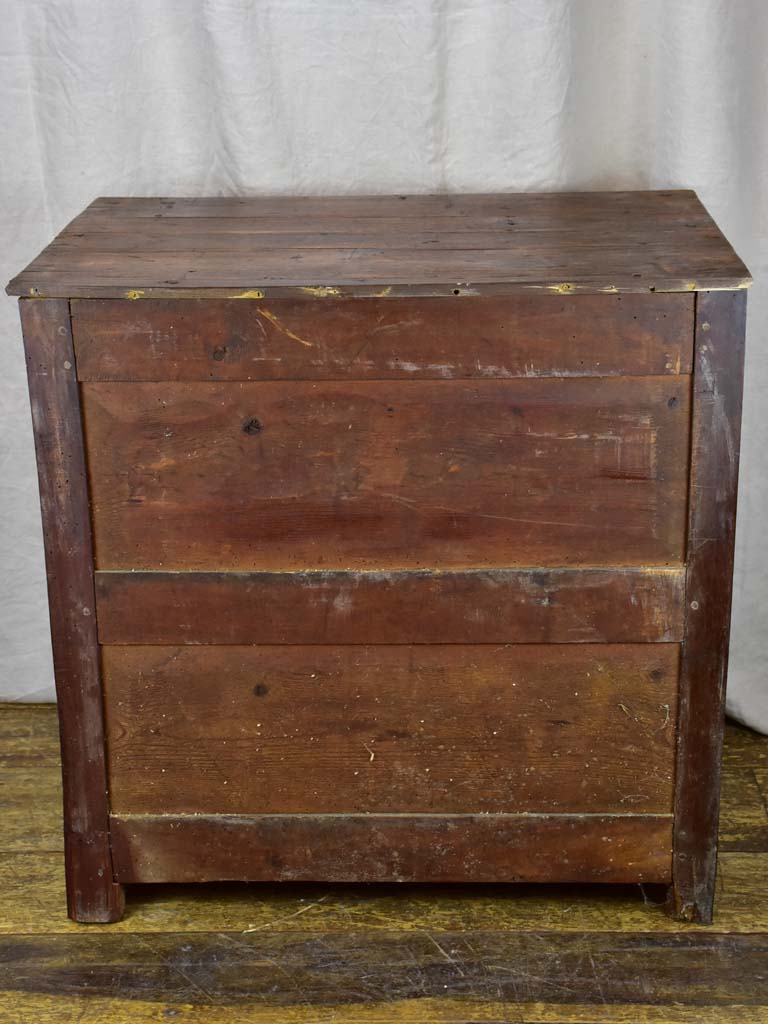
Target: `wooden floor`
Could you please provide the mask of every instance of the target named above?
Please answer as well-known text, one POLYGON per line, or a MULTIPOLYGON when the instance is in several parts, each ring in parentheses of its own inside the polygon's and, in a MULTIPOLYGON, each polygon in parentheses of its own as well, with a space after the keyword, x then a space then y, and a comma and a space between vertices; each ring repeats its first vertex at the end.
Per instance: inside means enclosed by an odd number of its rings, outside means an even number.
POLYGON ((499 1022, 667 1022, 768 1023, 768 740, 735 726, 728 729, 719 882, 715 925, 710 928, 675 924, 661 910, 662 891, 634 887, 428 887, 269 886, 139 887, 130 890, 126 919, 113 926, 77 926, 65 916, 55 710, 51 707, 0 706, 0 1024, 179 1022, 183 1024, 337 1022, 344 1024, 499 1022))

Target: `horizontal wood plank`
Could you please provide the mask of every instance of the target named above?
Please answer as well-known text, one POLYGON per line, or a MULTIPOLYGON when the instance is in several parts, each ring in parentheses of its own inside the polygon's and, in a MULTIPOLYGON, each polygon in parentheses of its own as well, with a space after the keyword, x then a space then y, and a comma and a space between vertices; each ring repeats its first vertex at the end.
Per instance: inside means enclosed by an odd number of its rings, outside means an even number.
POLYGON ((113 816, 111 820, 116 876, 122 882, 182 882, 227 880, 410 882, 665 882, 671 875, 671 818, 663 815, 530 816, 513 814, 437 816, 395 815, 281 815, 258 817, 145 815, 113 816))
POLYGON ((111 809, 116 813, 289 813, 398 812, 429 813, 528 812, 579 813, 608 812, 669 813, 672 799, 678 665, 678 644, 627 645, 215 646, 162 647, 108 646, 102 648, 111 809))
POLYGON ((349 572, 339 571, 238 573, 97 572, 96 583, 99 637, 102 644, 251 644, 526 643, 665 642, 681 640, 684 605, 684 569, 623 568, 611 569, 509 569, 443 572, 409 570, 394 572, 349 572))
POLYGON ((92 381, 455 378, 489 378, 690 373, 693 330, 693 295, 477 297, 456 304, 439 299, 279 300, 264 303, 230 300, 74 301, 72 320, 79 380, 92 381))
POLYGON ((81 1022, 85 1024, 146 1024, 178 1017, 186 1024, 314 1024, 328 1021, 337 1024, 598 1024, 767 1024, 768 986, 764 965, 768 949, 766 935, 610 933, 600 932, 559 934, 541 927, 526 934, 483 928, 400 929, 396 913, 375 930, 350 934, 341 929, 321 937, 302 927, 301 916, 293 934, 264 930, 159 934, 151 937, 106 931, 96 937, 84 930, 68 936, 11 936, 0 943, 1 980, 9 992, 9 1007, 31 1007, 32 1013, 9 1013, 2 1024, 81 1022))
POLYGON ((214 198, 188 199, 109 198, 97 200, 7 287, 10 294, 76 297, 137 297, 267 292, 268 296, 320 294, 443 294, 552 289, 558 292, 631 293, 741 287, 749 283, 749 274, 692 191, 474 195, 214 198))
POLYGON ((690 377, 447 381, 182 383, 94 383, 82 385, 97 569, 236 570, 455 568, 525 565, 676 565, 682 563, 685 538, 690 377))

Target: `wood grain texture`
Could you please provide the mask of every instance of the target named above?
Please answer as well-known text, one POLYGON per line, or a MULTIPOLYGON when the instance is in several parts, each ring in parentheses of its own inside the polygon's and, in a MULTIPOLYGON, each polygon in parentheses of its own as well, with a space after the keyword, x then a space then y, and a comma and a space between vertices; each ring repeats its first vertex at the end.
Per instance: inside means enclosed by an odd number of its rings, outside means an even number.
POLYGON ((768 852, 768 795, 765 791, 759 770, 734 769, 722 775, 720 801, 720 816, 718 846, 719 851, 768 852))
MULTIPOLYGON (((129 913, 119 922, 99 931, 97 946, 116 971, 118 965, 101 940, 114 933, 144 935, 152 950, 153 934, 229 933, 233 939, 221 938, 219 948, 245 934, 310 934, 321 942, 327 933, 368 934, 460 931, 477 937, 482 933, 508 934, 596 932, 621 938, 627 933, 655 935, 713 933, 713 927, 677 922, 663 913, 663 889, 645 885, 476 885, 349 885, 264 883, 258 886, 229 883, 191 888, 184 884, 128 887, 129 913)), ((7 936, 4 958, 23 935, 44 943, 46 935, 82 935, 83 928, 66 918, 63 857, 59 838, 47 853, 33 830, 40 819, 52 823, 62 812, 54 787, 45 781, 59 765, 27 760, 30 746, 56 734, 56 707, 0 706, 0 765, 28 765, 3 771, 4 797, 0 801, 0 833, 13 852, 0 853, 0 934, 7 936), (30 823, 22 821, 25 802, 30 823), (38 786, 32 781, 39 769, 38 786)), ((768 739, 731 723, 726 729, 720 850, 756 837, 760 820, 767 821, 764 805, 745 776, 758 774, 765 780, 768 739)), ((765 887, 766 847, 760 852, 725 852, 720 855, 715 933, 756 934, 768 932, 768 892, 765 887)), ((72 990, 58 988, 48 1011, 64 1021, 74 1016, 77 1006, 72 990)), ((18 996, 6 978, 0 988, 0 1010, 8 1002, 17 1015, 12 1024, 25 1019, 18 996)), ((639 1016, 624 1012, 621 1024, 636 1024, 639 1016)), ((121 1018, 99 1017, 100 1024, 121 1018)), ((94 946, 92 933, 83 940, 94 946)), ((449 988, 447 998, 461 991, 449 988)), ((43 829, 54 840, 49 825, 43 829)), ((570 1019, 568 1011, 558 1024, 570 1019)), ((714 1024, 730 1018, 713 1018, 714 1024)))
POLYGON ((54 705, 0 704, 0 771, 13 770, 26 770, 40 766, 43 770, 50 768, 60 771, 60 747, 58 722, 54 705))
POLYGON ((685 536, 690 377, 380 382, 112 383, 82 385, 97 565, 99 569, 291 570, 314 569, 476 568, 516 565, 674 565, 682 562, 685 536))
POLYGON ((24 271, 7 286, 10 294, 86 297, 232 296, 259 291, 268 297, 320 295, 453 295, 550 289, 560 293, 583 291, 597 293, 667 291, 744 287, 751 280, 745 268, 692 191, 297 198, 289 197, 194 199, 109 198, 96 200, 24 271))
POLYGON ((465 813, 494 812, 611 813, 670 813, 672 802, 678 661, 677 644, 496 646, 495 645, 198 647, 104 647, 103 656, 111 809, 116 813, 465 813))
POLYGON ((80 411, 67 301, 21 301, 21 316, 26 354, 43 523, 54 668, 61 729, 65 843, 67 862, 67 897, 70 916, 79 921, 111 921, 123 913, 123 890, 113 882, 108 833, 104 733, 95 613, 92 549, 80 411))
POLYGON ((356 573, 340 571, 239 573, 96 572, 99 642, 106 644, 202 644, 575 643, 675 642, 681 640, 684 605, 684 569, 623 568, 619 569, 509 569, 442 572, 419 570, 356 573))
POLYGON ((412 882, 628 882, 663 883, 671 877, 672 820, 670 815, 550 816, 502 814, 441 816, 394 815, 289 815, 247 816, 163 815, 112 816, 111 828, 117 877, 123 882, 191 882, 225 880, 412 882))
POLYGON ((692 443, 686 589, 687 612, 680 684, 680 715, 676 799, 674 882, 671 897, 673 910, 684 919, 712 920, 716 864, 720 766, 724 721, 724 705, 728 658, 742 395, 746 294, 737 292, 702 294, 697 300, 694 369, 692 443))
POLYGON ((199 1024, 227 1022, 306 1024, 329 1020, 343 1024, 499 1024, 619 1022, 623 1024, 732 1024, 764 1024, 768 990, 763 966, 768 948, 766 936, 683 934, 673 936, 584 934, 554 935, 541 930, 525 935, 484 931, 468 934, 458 930, 401 932, 391 926, 385 932, 351 935, 340 932, 320 937, 300 931, 291 936, 273 933, 170 935, 147 937, 107 934, 98 943, 82 935, 4 941, 0 947, 3 965, 2 983, 16 984, 22 998, 32 994, 81 996, 85 1024, 174 1018, 199 1024), (103 1012, 105 998, 119 1015, 91 1017, 92 1003, 103 1012), (114 1000, 117 992, 123 1000, 122 1008, 114 1000))
POLYGON ((62 851, 64 847, 62 831, 62 800, 61 771, 58 765, 54 767, 44 767, 39 765, 32 769, 0 770, 0 853, 19 850, 62 851))
POLYGON ((693 295, 661 295, 476 297, 457 303, 440 299, 282 300, 261 303, 230 300, 80 300, 72 303, 72 318, 79 379, 84 381, 497 378, 552 376, 660 375, 690 373, 693 330, 693 295))

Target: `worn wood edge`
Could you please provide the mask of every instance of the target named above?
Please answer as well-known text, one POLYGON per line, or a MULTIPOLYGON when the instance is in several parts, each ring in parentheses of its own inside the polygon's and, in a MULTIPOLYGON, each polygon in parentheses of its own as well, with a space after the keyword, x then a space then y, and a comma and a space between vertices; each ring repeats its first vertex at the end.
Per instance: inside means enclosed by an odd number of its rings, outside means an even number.
POLYGON ((536 815, 532 814, 430 815, 419 814, 221 815, 174 815, 112 814, 110 820, 116 879, 123 883, 225 881, 426 882, 546 882, 669 883, 671 876, 672 815, 536 815))
POLYGON ((734 554, 746 308, 745 292, 698 295, 696 302, 686 587, 686 614, 681 658, 676 768, 673 884, 670 894, 670 911, 681 919, 708 924, 712 922, 717 858, 719 805, 734 554))
POLYGON ((64 821, 68 908, 71 918, 82 921, 106 922, 119 918, 123 910, 123 889, 114 883, 108 829, 108 807, 99 652, 96 627, 92 545, 84 448, 69 306, 65 300, 29 303, 21 300, 20 311, 25 345, 42 514, 52 643, 60 729, 64 799, 64 821))
POLYGON ((431 298, 284 300, 242 303, 229 299, 145 300, 138 305, 123 299, 74 299, 71 305, 79 381, 87 383, 173 380, 177 381, 394 380, 578 377, 690 376, 693 341, 694 293, 662 295, 480 296, 456 305, 447 300, 431 298), (297 341, 305 348, 316 348, 319 359, 298 358, 297 341))
POLYGON ((679 277, 663 279, 663 284, 644 284, 632 279, 607 281, 576 280, 563 282, 540 281, 528 282, 457 282, 410 284, 394 282, 363 285, 341 282, 309 285, 296 283, 279 285, 264 284, 257 281, 247 287, 240 285, 210 288, 158 288, 136 285, 132 288, 125 283, 118 285, 85 286, 58 282, 30 284, 23 273, 12 280, 5 289, 8 295, 37 299, 50 298, 113 298, 135 300, 148 299, 221 298, 253 300, 268 298, 372 298, 435 297, 450 298, 486 295, 510 295, 531 292, 549 292, 555 294, 605 294, 684 293, 708 291, 730 291, 749 288, 754 280, 750 277, 715 276, 705 281, 694 281, 679 277))
POLYGON ((454 570, 323 570, 230 572, 182 571, 177 572, 100 570, 94 573, 100 642, 105 644, 268 643, 584 643, 679 642, 682 638, 684 603, 684 568, 666 567, 523 568, 454 570), (410 607, 406 621, 375 616, 386 597, 410 607), (571 613, 586 601, 597 622, 580 613, 574 626, 571 613), (607 621, 616 607, 628 601, 626 612, 617 623, 607 621), (649 622, 644 609, 650 594, 654 608, 649 622), (487 623, 490 614, 504 612, 499 624, 487 623), (131 608, 142 607, 142 616, 136 621, 131 620, 131 608), (196 613, 202 620, 190 634, 189 625, 196 613), (352 599, 363 605, 357 613, 352 599), (304 615, 297 614, 304 598, 304 615), (468 614, 474 606, 480 615, 468 614))

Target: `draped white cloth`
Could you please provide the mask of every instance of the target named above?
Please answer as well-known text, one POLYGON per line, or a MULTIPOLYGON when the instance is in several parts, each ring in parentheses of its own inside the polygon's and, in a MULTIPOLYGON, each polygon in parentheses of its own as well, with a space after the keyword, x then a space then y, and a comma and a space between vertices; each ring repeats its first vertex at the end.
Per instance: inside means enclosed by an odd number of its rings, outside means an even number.
MULTIPOLYGON (((96 195, 419 192, 694 187, 757 278, 750 301, 744 433, 729 699, 731 712, 768 732, 768 534, 763 519, 768 502, 768 421, 761 401, 768 392, 768 4, 763 0, 0 0, 0 211, 4 281, 17 271, 71 218, 96 195)), ((14 301, 0 300, 0 414, 0 699, 41 700, 53 697, 37 487, 20 335, 14 301)))

